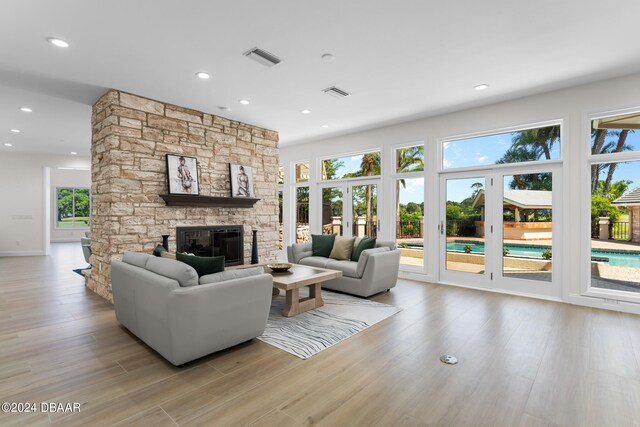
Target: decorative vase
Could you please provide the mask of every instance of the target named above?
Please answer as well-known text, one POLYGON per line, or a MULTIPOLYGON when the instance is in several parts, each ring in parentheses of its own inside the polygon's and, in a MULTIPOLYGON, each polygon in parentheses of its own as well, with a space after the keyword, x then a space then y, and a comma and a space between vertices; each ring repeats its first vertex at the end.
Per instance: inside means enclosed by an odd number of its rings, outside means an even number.
POLYGON ((257 234, 258 230, 253 229, 252 232, 253 236, 252 245, 251 264, 258 264, 258 255, 257 238, 257 234))
POLYGON ((163 238, 162 245, 167 251, 169 251, 168 242, 169 235, 162 235, 162 240, 163 238))

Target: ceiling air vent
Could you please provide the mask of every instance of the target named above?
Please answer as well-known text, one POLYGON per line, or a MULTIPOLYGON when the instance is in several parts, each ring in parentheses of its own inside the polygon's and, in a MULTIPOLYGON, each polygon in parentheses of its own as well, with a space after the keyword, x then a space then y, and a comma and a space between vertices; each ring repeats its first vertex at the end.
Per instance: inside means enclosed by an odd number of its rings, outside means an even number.
POLYGON ((333 97, 338 98, 344 98, 350 96, 350 93, 347 92, 334 86, 328 88, 323 90, 324 93, 333 97))
POLYGON ((256 47, 244 53, 244 55, 256 61, 265 66, 271 67, 280 63, 281 59, 270 53, 266 51, 256 47))

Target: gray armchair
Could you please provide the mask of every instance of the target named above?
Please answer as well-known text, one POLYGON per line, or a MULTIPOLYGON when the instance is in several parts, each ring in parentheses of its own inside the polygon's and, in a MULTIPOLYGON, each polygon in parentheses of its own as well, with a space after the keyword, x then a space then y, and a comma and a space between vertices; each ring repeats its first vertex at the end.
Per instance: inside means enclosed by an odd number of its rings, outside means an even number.
POLYGON ((91 251, 91 239, 86 237, 81 237, 80 240, 84 257, 85 261, 89 264, 89 267, 91 267, 90 258, 92 252, 91 251))
POLYGON ((272 275, 262 273, 262 268, 256 269, 239 270, 235 279, 228 279, 234 276, 233 271, 204 276, 199 279, 194 269, 186 264, 172 259, 156 257, 145 254, 126 252, 122 261, 112 261, 111 268, 112 288, 116 317, 119 322, 173 364, 177 366, 206 355, 252 339, 263 333, 270 309, 272 289, 272 275))

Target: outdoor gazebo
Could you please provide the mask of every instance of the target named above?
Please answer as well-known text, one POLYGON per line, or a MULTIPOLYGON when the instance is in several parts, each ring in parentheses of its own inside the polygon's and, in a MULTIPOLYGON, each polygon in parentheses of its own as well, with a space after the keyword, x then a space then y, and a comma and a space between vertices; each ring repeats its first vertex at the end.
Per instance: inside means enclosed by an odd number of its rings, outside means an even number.
MULTIPOLYGON (((504 238, 516 240, 544 240, 552 238, 552 222, 532 222, 526 220, 530 214, 537 210, 552 210, 552 192, 539 190, 504 190, 503 204, 504 208, 514 211, 514 222, 504 222, 504 238), (525 215, 525 221, 522 221, 521 214, 525 215)), ((481 209, 481 221, 476 221, 476 228, 478 236, 484 236, 484 215, 485 195, 484 190, 480 190, 473 201, 472 207, 481 209)))

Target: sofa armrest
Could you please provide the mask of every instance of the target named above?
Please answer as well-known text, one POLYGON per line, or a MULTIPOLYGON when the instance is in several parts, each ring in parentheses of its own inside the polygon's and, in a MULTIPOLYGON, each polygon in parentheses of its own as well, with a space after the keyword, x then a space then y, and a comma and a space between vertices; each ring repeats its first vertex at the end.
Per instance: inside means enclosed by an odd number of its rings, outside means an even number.
MULTIPOLYGON (((398 249, 394 250, 374 253, 370 254, 362 278, 362 280, 375 286, 375 291, 380 292, 395 286, 398 278, 401 251, 398 249)), ((376 293, 371 291, 371 294, 376 293)))
POLYGON ((184 287, 173 290, 169 295, 169 312, 170 323, 169 327, 172 351, 168 360, 177 365, 209 353, 225 348, 261 335, 265 327, 271 303, 273 277, 267 273, 253 276, 191 287, 184 287))
POLYGON ((162 354, 168 349, 165 338, 169 325, 169 319, 168 296, 170 292, 180 287, 176 280, 159 275, 139 267, 123 262, 114 260, 111 264, 111 278, 115 312, 117 320, 123 325, 153 348, 162 354))
POLYGON ((293 244, 287 247, 287 251, 288 261, 292 263, 299 263, 300 260, 306 257, 312 256, 312 246, 311 242, 305 242, 307 243, 293 244))

